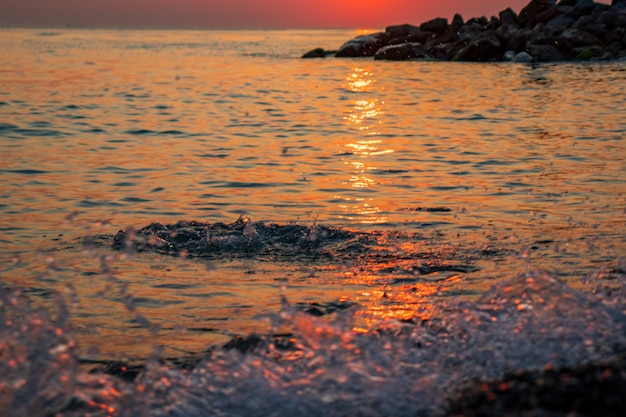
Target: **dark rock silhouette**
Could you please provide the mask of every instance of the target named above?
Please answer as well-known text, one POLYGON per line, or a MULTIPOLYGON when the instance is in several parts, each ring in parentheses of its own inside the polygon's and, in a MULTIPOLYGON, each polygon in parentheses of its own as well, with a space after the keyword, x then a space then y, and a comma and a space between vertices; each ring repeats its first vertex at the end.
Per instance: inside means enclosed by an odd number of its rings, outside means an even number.
MULTIPOLYGON (((409 24, 389 26, 385 31, 360 36, 343 44, 336 53, 335 57, 373 57, 384 60, 434 59, 458 61, 492 61, 541 62, 550 61, 626 59, 626 0, 613 0, 610 5, 587 0, 533 0, 517 14, 509 8, 499 13, 499 17, 486 17, 472 18, 465 22, 457 13, 450 23, 446 18, 436 18, 418 25, 409 24)), ((319 48, 307 53, 304 57, 328 56, 319 48)))

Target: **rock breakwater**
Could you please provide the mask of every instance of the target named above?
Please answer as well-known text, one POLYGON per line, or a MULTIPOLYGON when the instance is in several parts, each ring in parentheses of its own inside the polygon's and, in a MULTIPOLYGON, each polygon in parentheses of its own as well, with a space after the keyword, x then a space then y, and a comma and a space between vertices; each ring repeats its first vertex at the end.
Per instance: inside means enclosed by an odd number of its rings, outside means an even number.
MULTIPOLYGON (((626 0, 612 0, 611 4, 597 3, 592 0, 533 0, 517 14, 510 7, 500 12, 499 16, 472 18, 466 21, 457 13, 450 22, 444 18, 437 18, 418 25, 408 24, 389 26, 385 31, 359 36, 345 43, 334 53, 335 57, 370 57, 383 60, 433 59, 453 61, 494 61, 539 62, 581 60, 603 60, 626 59, 626 0)), ((303 56, 307 58, 334 55, 319 47, 303 56)))

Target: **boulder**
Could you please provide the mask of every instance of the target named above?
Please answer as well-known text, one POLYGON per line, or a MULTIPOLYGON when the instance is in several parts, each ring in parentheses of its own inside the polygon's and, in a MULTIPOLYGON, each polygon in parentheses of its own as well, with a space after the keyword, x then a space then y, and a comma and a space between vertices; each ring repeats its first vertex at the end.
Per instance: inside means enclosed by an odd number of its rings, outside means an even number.
POLYGON ((401 60, 406 60, 412 58, 423 58, 427 56, 421 43, 415 43, 407 42, 407 43, 385 46, 379 49, 375 54, 374 59, 379 60, 392 60, 396 61, 401 60))
POLYGON ((499 28, 502 25, 500 21, 497 17, 493 16, 492 16, 489 22, 485 27, 485 29, 490 30, 495 30, 499 28))
POLYGON ((510 8, 508 8, 500 12, 499 16, 500 18, 500 22, 504 25, 517 26, 517 14, 510 8))
POLYGON ((492 31, 486 31, 476 38, 457 53, 452 59, 456 61, 483 61, 498 60, 501 58, 504 51, 503 47, 495 31, 491 30, 492 31))
POLYGON ((452 20, 450 27, 450 29, 454 31, 458 31, 458 29, 464 25, 464 21, 461 15, 457 13, 458 14, 455 14, 452 20))
POLYGON ((548 61, 562 61, 566 60, 566 58, 559 49, 552 45, 532 44, 528 46, 528 53, 537 61, 547 62, 548 61))
POLYGON ((566 29, 572 26, 576 21, 576 20, 570 17, 561 14, 556 16, 545 24, 545 27, 551 35, 563 33, 562 32, 566 29))
POLYGON ((394 25, 386 27, 385 33, 389 34, 391 38, 401 37, 409 35, 410 36, 418 36, 422 32, 420 28, 416 26, 409 24, 403 24, 399 25, 394 25))
POLYGON ((626 27, 626 14, 622 13, 618 13, 615 9, 610 9, 603 12, 597 17, 597 22, 604 24, 608 28, 613 29, 622 27, 626 27))
MULTIPOLYGON (((385 32, 359 36, 343 44, 334 56, 341 57, 372 57, 376 59, 399 60, 425 56, 445 60, 479 61, 512 60, 522 52, 530 55, 533 61, 555 61, 571 59, 618 59, 626 55, 626 0, 613 0, 611 5, 586 0, 542 0, 530 0, 518 15, 510 8, 501 11, 499 16, 470 18, 466 23, 458 13, 449 24, 446 18, 433 19, 418 25, 407 24, 388 26, 385 32)), ((332 52, 317 48, 302 56, 307 58, 327 56, 332 52)), ((519 55, 519 62, 528 62, 528 55, 519 55)))
POLYGON ((376 34, 362 35, 357 37, 343 44, 339 49, 335 55, 337 57, 359 57, 374 56, 379 48, 384 45, 385 34, 381 33, 374 33, 376 34))
POLYGON ((615 10, 626 10, 626 0, 613 0, 611 4, 611 8, 615 10))
POLYGON ((337 52, 335 51, 329 51, 325 50, 322 48, 316 48, 310 51, 309 51, 302 56, 302 58, 325 58, 326 56, 333 55, 337 52))
POLYGON ((595 45, 594 46, 573 48, 572 51, 576 57, 573 59, 580 60, 588 60, 602 56, 605 53, 603 48, 595 45))
POLYGON ((386 44, 397 44, 411 42, 415 42, 426 43, 426 41, 434 36, 434 32, 422 31, 419 27, 409 24, 390 26, 386 28, 385 32, 388 36, 390 40, 386 44))
POLYGON ((557 0, 532 0, 529 4, 522 9, 518 17, 518 23, 523 26, 524 25, 533 25, 537 23, 535 19, 537 15, 549 9, 554 8, 557 0))
POLYGON ((534 59, 532 55, 531 55, 527 52, 523 51, 518 53, 514 56, 511 58, 511 62, 518 63, 530 63, 534 61, 534 59))
POLYGON ((447 19, 443 18, 436 18, 429 21, 425 22, 420 25, 420 30, 427 32, 433 32, 439 34, 447 31, 449 27, 447 19))
POLYGON ((459 38, 459 34, 455 31, 450 30, 443 33, 438 36, 431 38, 430 43, 432 45, 445 44, 453 42, 456 42, 459 38))
POLYGON ((506 45, 506 50, 511 50, 517 52, 523 51, 525 48, 529 37, 523 33, 519 33, 514 36, 510 38, 510 39, 506 45))
POLYGON ((574 29, 568 29, 563 32, 562 37, 570 42, 574 46, 582 46, 601 45, 602 41, 594 35, 587 32, 581 31, 574 29))
POLYGON ((592 13, 596 5, 593 0, 579 0, 573 5, 573 9, 568 13, 568 16, 577 19, 583 16, 588 15, 592 13))

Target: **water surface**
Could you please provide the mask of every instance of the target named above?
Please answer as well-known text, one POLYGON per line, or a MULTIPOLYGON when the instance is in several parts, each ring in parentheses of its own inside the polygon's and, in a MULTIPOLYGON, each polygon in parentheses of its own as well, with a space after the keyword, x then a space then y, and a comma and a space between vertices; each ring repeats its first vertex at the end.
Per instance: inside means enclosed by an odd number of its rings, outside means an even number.
MULTIPOLYGON (((253 318, 280 311, 280 283, 286 283, 289 301, 298 311, 347 303, 352 332, 365 333, 389 319, 411 324, 442 315, 442 303, 478 300, 496 282, 541 267, 573 288, 585 292, 584 278, 620 272, 626 247, 626 189, 625 106, 626 68, 623 62, 526 65, 423 62, 383 62, 364 59, 298 59, 303 52, 318 46, 333 48, 355 35, 355 31, 174 31, 55 29, 2 29, 0 41, 0 151, 0 279, 9 287, 22 287, 36 305, 53 306, 53 290, 65 291, 68 286, 79 296, 70 316, 82 358, 145 357, 153 350, 152 328, 168 353, 195 352, 239 334, 268 331, 267 323, 253 318), (271 224, 304 226, 303 237, 322 226, 350 232, 349 245, 320 241, 327 257, 243 255, 236 250, 212 253, 112 250, 113 237, 120 230, 140 229, 155 221, 170 226, 181 220, 230 224, 241 220, 258 231, 271 224)), ((259 245, 267 245, 273 236, 260 234, 259 245)))

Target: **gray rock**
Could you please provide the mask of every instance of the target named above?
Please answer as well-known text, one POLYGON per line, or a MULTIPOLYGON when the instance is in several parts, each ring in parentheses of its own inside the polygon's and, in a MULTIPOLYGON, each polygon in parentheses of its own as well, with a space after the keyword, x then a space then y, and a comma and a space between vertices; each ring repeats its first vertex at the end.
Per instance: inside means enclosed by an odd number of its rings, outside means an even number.
POLYGON ((597 18, 597 22, 604 24, 607 27, 613 29, 622 27, 626 27, 626 14, 620 13, 613 9, 611 9, 601 13, 597 18))
POLYGON ((555 6, 557 0, 532 0, 529 4, 522 9, 518 17, 518 23, 521 25, 533 25, 538 22, 534 20, 537 15, 555 6))
POLYGON ((306 53, 301 57, 304 58, 324 58, 329 55, 333 55, 337 51, 327 51, 322 48, 316 48, 306 53))
POLYGON ((377 51, 374 57, 377 60, 392 60, 396 61, 401 60, 406 60, 412 58, 422 58, 427 56, 421 43, 409 43, 411 42, 401 44, 384 46, 377 51))
POLYGON ((523 51, 518 53, 514 56, 512 57, 511 62, 518 63, 530 63, 534 61, 534 58, 527 52, 523 51))
POLYGON ((589 60, 601 56, 605 53, 604 49, 599 46, 593 45, 595 46, 581 47, 573 48, 572 51, 574 54, 576 60, 589 60))
POLYGON ((457 30, 464 25, 464 21, 461 15, 457 13, 458 14, 455 14, 452 20, 451 27, 450 29, 455 31, 459 31, 457 30))
POLYGON ((514 36, 510 38, 510 39, 506 45, 506 49, 508 50, 512 50, 518 52, 522 51, 525 49, 527 41, 528 41, 528 37, 527 35, 522 33, 519 33, 514 36))
POLYGON ((478 36, 471 42, 457 53, 452 59, 456 61, 482 61, 499 60, 502 56, 504 49, 495 31, 492 30, 484 32, 478 36))
POLYGON ((613 0, 611 4, 611 8, 615 10, 626 10, 626 0, 613 0))
POLYGON ((549 31, 550 34, 560 34, 566 29, 572 26, 576 21, 572 18, 565 15, 558 15, 552 19, 545 24, 545 28, 549 31))
POLYGON ((559 49, 552 45, 532 44, 534 45, 528 45, 528 51, 533 57, 536 61, 541 61, 545 62, 550 61, 565 61, 566 57, 563 55, 559 49))
POLYGON ((501 23, 504 25, 517 26, 517 14, 510 8, 508 8, 502 11, 501 11, 499 15, 501 23))
POLYGON ((594 35, 587 32, 581 31, 574 29, 567 29, 562 33, 562 37, 570 42, 574 46, 582 46, 601 45, 602 41, 594 35))
POLYGON ((443 18, 436 18, 423 23, 419 26, 422 31, 438 33, 439 34, 447 31, 449 27, 447 19, 443 18))
POLYGON ((588 15, 592 13, 596 5, 593 0, 579 0, 573 7, 572 11, 568 13, 568 17, 569 16, 576 19, 588 15))
POLYGON ((386 33, 390 34, 391 37, 400 37, 410 35, 418 36, 422 32, 420 28, 414 25, 408 24, 404 24, 400 25, 396 25, 388 26, 385 30, 386 33))
MULTIPOLYGON (((574 59, 580 55, 582 59, 602 59, 619 58, 626 55, 626 0, 614 0, 611 6, 589 0, 554 0, 531 0, 517 16, 510 8, 501 11, 498 18, 492 16, 490 20, 485 17, 471 18, 465 23, 460 15, 455 15, 450 25, 445 18, 432 19, 418 26, 409 24, 389 26, 384 32, 360 36, 345 43, 336 53, 336 57, 367 57, 374 56, 378 59, 398 60, 421 56, 446 60, 480 61, 511 60, 522 52, 530 54, 535 61, 548 61, 574 59), (421 44, 419 50, 415 49, 415 44, 421 44)), ((328 56, 328 51, 317 49, 306 53, 306 57, 328 56)), ((520 55, 519 60, 528 60, 527 55, 520 55)))
POLYGON ((444 44, 455 42, 459 39, 459 34, 455 31, 449 30, 431 39, 431 45, 444 44))
POLYGON ((359 36, 343 44, 339 49, 335 55, 337 57, 359 57, 374 56, 379 48, 384 45, 384 34, 380 33, 373 34, 359 36))

